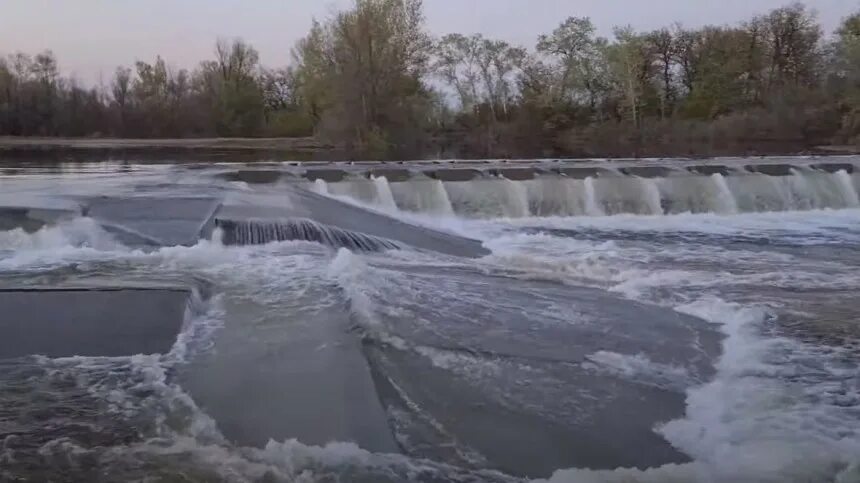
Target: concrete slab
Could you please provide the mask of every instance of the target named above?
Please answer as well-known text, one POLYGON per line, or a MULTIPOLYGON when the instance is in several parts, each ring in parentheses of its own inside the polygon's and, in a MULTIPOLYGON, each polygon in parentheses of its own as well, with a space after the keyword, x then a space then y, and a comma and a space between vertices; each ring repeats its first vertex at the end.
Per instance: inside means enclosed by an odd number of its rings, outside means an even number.
POLYGON ((29 233, 35 232, 46 225, 54 224, 65 218, 71 218, 80 214, 78 207, 65 206, 61 203, 45 203, 46 200, 32 199, 30 200, 17 200, 19 203, 0 203, 0 231, 11 230, 20 228, 29 233))
POLYGON ((303 214, 292 215, 311 219, 317 222, 351 231, 388 239, 418 248, 457 256, 472 257, 480 257, 489 254, 489 250, 485 249, 479 241, 409 223, 378 213, 374 212, 302 189, 293 189, 289 194, 291 201, 303 214))
POLYGON ((687 170, 695 174, 710 176, 714 174, 719 174, 723 176, 726 176, 730 174, 730 170, 727 166, 721 165, 699 165, 697 166, 688 166, 687 170))
POLYGON ((503 177, 509 180, 516 181, 521 181, 534 179, 536 172, 535 168, 525 167, 516 167, 512 168, 502 168, 489 170, 490 174, 503 177))
POLYGON ((214 418, 223 434, 233 442, 243 446, 264 446, 270 439, 281 441, 295 438, 305 444, 322 445, 335 441, 352 442, 371 452, 398 453, 398 446, 389 427, 367 363, 362 354, 360 338, 351 330, 353 323, 348 312, 337 305, 320 309, 320 301, 329 298, 328 288, 311 285, 302 290, 284 293, 281 302, 293 308, 286 310, 261 305, 246 297, 225 297, 225 326, 218 332, 215 344, 217 350, 208 352, 195 360, 178 375, 182 385, 206 413, 214 418))
POLYGON ((819 164, 812 165, 813 168, 831 173, 835 173, 839 171, 845 171, 851 175, 856 169, 855 165, 847 163, 821 163, 819 164))
POLYGON ((620 170, 623 174, 645 178, 663 178, 669 176, 673 170, 671 168, 660 166, 637 166, 635 167, 628 167, 620 168, 620 170))
POLYGON ((164 198, 137 197, 133 198, 99 198, 91 200, 84 214, 95 219, 107 230, 117 235, 123 243, 162 246, 193 245, 202 237, 208 237, 214 227, 214 215, 220 205, 220 200, 213 198, 164 198))
POLYGON ((348 173, 342 169, 336 168, 332 168, 330 169, 310 169, 305 171, 304 176, 307 180, 313 181, 320 179, 327 182, 339 182, 347 177, 348 173))
POLYGON ((413 175, 408 169, 400 168, 381 168, 379 169, 374 169, 367 172, 366 175, 368 178, 373 177, 385 177, 390 182, 401 182, 409 180, 413 175))
POLYGON ((36 354, 52 357, 91 356, 113 357, 140 354, 166 353, 170 350, 183 324, 190 291, 182 288, 28 288, 0 289, 0 359, 17 358, 36 354))
POLYGON ((0 207, 0 231, 14 230, 19 228, 28 233, 32 233, 42 228, 46 223, 41 220, 30 218, 28 215, 29 209, 25 208, 11 207, 0 207))
POLYGON ((275 170, 239 170, 237 171, 223 173, 221 177, 230 181, 239 181, 251 184, 266 184, 275 183, 283 177, 284 172, 275 170))
POLYGON ((764 174, 770 176, 789 176, 793 174, 793 166, 786 164, 760 164, 758 165, 749 165, 744 168, 749 171, 755 173, 764 174))
POLYGON ((571 178, 578 179, 594 178, 607 173, 607 170, 595 167, 563 167, 557 169, 557 172, 571 178))
POLYGON ((444 181, 469 181, 481 176, 482 175, 481 171, 474 169, 452 168, 454 169, 440 169, 424 171, 424 174, 432 178, 444 181))

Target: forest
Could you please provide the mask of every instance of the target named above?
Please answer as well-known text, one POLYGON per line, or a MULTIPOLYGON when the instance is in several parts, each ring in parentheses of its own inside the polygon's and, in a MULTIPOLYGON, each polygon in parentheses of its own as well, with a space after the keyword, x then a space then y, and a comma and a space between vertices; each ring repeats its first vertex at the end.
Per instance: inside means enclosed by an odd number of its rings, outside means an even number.
POLYGON ((117 68, 107 85, 89 86, 61 74, 58 59, 51 53, 6 53, 0 62, 0 136, 44 136, 101 138, 314 137, 339 148, 349 156, 380 159, 432 157, 687 156, 801 153, 822 145, 860 147, 860 12, 845 19, 835 32, 824 32, 814 12, 797 2, 733 25, 716 25, 693 29, 677 24, 647 32, 616 26, 610 39, 602 37, 588 18, 571 16, 535 40, 535 46, 520 46, 474 34, 433 37, 425 26, 421 0, 356 0, 353 6, 316 22, 292 50, 292 63, 278 68, 262 67, 256 48, 240 39, 217 40, 212 57, 192 69, 174 68, 162 57, 117 68))

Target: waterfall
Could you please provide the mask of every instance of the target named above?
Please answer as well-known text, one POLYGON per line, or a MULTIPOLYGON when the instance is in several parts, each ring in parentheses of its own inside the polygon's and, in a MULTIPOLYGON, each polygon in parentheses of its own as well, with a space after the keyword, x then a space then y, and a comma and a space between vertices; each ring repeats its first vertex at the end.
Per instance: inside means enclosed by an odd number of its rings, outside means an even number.
POLYGON ((727 184, 737 203, 738 211, 745 212, 784 211, 792 209, 791 199, 786 197, 783 191, 782 182, 775 176, 769 176, 757 173, 741 174, 725 178, 727 184))
POLYGON ((710 177, 717 191, 716 202, 713 206, 715 212, 730 214, 738 213, 738 206, 733 194, 729 188, 723 175, 719 173, 713 173, 710 177))
POLYGON ((563 176, 540 176, 531 180, 521 182, 525 185, 527 198, 530 213, 535 216, 574 216, 586 214, 585 203, 584 199, 586 190, 583 180, 576 180, 563 176))
POLYGON ((605 214, 602 208, 597 201, 596 190, 594 184, 594 178, 590 177, 587 177, 584 182, 585 192, 584 191, 585 199, 585 210, 587 215, 594 216, 601 216, 605 214))
POLYGON ((719 173, 709 176, 697 176, 679 173, 659 180, 659 186, 663 211, 668 214, 689 213, 704 213, 708 212, 721 213, 733 213, 738 211, 732 194, 725 182, 724 178, 719 173))
POLYGON ((443 183, 438 180, 423 176, 417 176, 407 181, 391 183, 390 187, 394 201, 399 209, 407 211, 440 215, 453 215, 454 211, 443 183))
MULTIPOLYGON (((801 186, 807 190, 806 198, 810 200, 809 207, 817 209, 826 208, 844 208, 857 206, 857 195, 852 185, 850 176, 845 172, 840 170, 834 173, 829 173, 807 168, 798 168, 793 177, 803 181, 796 181, 795 185, 801 186)), ((805 209, 802 205, 799 209, 805 209)))
POLYGON ((374 182, 369 179, 362 177, 350 177, 340 182, 332 183, 328 186, 330 194, 350 198, 359 202, 370 205, 376 203, 377 195, 377 188, 374 182))
POLYGON ((500 175, 503 184, 504 196, 504 211, 507 217, 516 218, 529 216, 530 211, 529 206, 527 187, 520 182, 512 181, 500 175))
POLYGON ((616 171, 582 179, 540 172, 533 179, 517 181, 500 176, 480 176, 468 181, 442 181, 421 175, 391 184, 385 177, 353 178, 337 183, 315 182, 315 190, 349 197, 385 208, 447 216, 454 215, 476 218, 513 218, 533 216, 600 216, 620 214, 656 215, 686 213, 737 213, 859 207, 858 187, 860 179, 843 170, 832 173, 800 165, 781 175, 740 170, 702 175, 678 169, 668 171, 665 177, 632 176, 616 171))
POLYGON ((318 178, 314 181, 313 190, 319 194, 324 195, 328 195, 329 191, 328 186, 326 181, 318 178))
POLYGON ((397 205, 386 177, 373 177, 369 178, 353 176, 341 182, 329 184, 328 189, 329 194, 351 198, 352 199, 368 205, 373 205, 383 209, 393 211, 397 210, 397 205))
POLYGON ((495 177, 475 179, 470 181, 444 182, 445 189, 448 194, 454 212, 459 215, 480 218, 493 218, 525 216, 528 212, 528 201, 523 199, 524 190, 512 184, 518 182, 495 177))
POLYGON ((659 190, 653 180, 617 174, 598 178, 593 181, 597 203, 603 208, 603 212, 610 215, 626 213, 647 215, 652 214, 662 214, 661 197, 659 190))
POLYGON ((217 219, 216 224, 222 232, 221 241, 226 245, 257 245, 280 241, 307 241, 319 243, 334 248, 345 248, 356 251, 375 252, 399 248, 398 244, 390 240, 326 225, 307 219, 263 220, 235 220, 217 219))
POLYGON ((650 212, 650 214, 661 215, 664 213, 661 201, 661 194, 658 185, 653 179, 645 178, 639 178, 640 183, 643 191, 645 204, 650 212))
POLYGON ((833 175, 836 179, 840 194, 845 202, 845 206, 850 207, 856 207, 860 206, 860 198, 858 198, 858 194, 854 186, 851 175, 846 170, 839 170, 833 175))
POLYGON ((397 207, 391 188, 386 177, 382 176, 380 177, 372 177, 372 180, 376 188, 375 203, 378 205, 390 210, 396 211, 397 207))
MULTIPOLYGON (((798 169, 791 169, 792 174, 787 179, 787 187, 791 201, 790 205, 792 209, 806 210, 820 208, 828 205, 822 199, 817 188, 817 184, 813 173, 806 174, 798 169)), ((825 192, 824 196, 827 197, 829 194, 825 192)))

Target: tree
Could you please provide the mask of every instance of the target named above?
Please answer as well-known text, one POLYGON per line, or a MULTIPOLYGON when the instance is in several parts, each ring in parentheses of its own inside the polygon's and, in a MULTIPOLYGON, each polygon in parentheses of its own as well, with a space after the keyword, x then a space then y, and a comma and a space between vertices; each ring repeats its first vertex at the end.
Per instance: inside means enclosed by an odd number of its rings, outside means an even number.
POLYGON ((644 37, 635 33, 631 27, 616 27, 615 32, 616 42, 610 47, 608 56, 612 75, 617 90, 625 100, 626 110, 635 126, 639 126, 641 119, 641 110, 643 99, 647 89, 647 84, 651 77, 652 62, 644 37))
POLYGON ((765 40, 770 56, 770 64, 768 70, 768 82, 770 88, 777 88, 788 83, 795 85, 812 86, 816 81, 819 70, 818 60, 821 56, 820 43, 822 32, 814 14, 806 10, 804 4, 796 3, 789 6, 774 10, 758 20, 764 29, 765 40))
POLYGON ((536 51, 557 61, 558 76, 553 89, 556 102, 576 102, 584 97, 590 109, 594 111, 603 96, 607 94, 609 87, 609 76, 606 56, 608 41, 595 35, 596 30, 589 18, 570 17, 549 35, 540 36, 536 51))
POLYGON ((259 54, 254 48, 239 38, 230 42, 220 39, 216 44, 216 60, 202 63, 200 78, 198 84, 210 107, 216 133, 221 136, 252 136, 259 131, 264 121, 264 102, 263 93, 258 77, 260 75, 259 54))
POLYGON ((424 30, 424 20, 421 0, 356 0, 353 9, 339 13, 325 23, 315 23, 309 35, 299 43, 295 51, 297 73, 302 97, 308 102, 313 116, 318 119, 317 130, 322 137, 339 141, 351 152, 384 155, 419 144, 431 102, 431 96, 421 80, 427 70, 431 44, 429 37, 424 30))
POLYGON ((124 67, 118 67, 114 75, 114 78, 111 84, 111 92, 119 124, 118 131, 121 136, 127 135, 128 112, 130 108, 132 79, 131 78, 131 69, 124 67))
POLYGON ((457 93, 461 108, 465 111, 473 110, 478 103, 482 101, 480 75, 480 45, 483 40, 482 36, 476 35, 469 37, 459 34, 450 34, 443 37, 436 45, 434 49, 434 60, 432 64, 433 71, 457 93))
POLYGON ((674 61, 676 57, 677 44, 673 34, 669 29, 665 28, 651 32, 644 38, 648 49, 654 57, 655 66, 659 73, 661 84, 661 95, 660 114, 661 118, 665 118, 671 115, 674 110, 674 105, 676 97, 674 65, 674 61))

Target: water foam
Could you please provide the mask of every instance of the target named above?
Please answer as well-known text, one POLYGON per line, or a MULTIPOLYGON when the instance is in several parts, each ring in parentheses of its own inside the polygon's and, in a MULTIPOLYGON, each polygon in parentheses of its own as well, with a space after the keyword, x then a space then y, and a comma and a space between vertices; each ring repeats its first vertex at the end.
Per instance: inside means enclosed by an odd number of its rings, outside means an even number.
POLYGON ((658 363, 651 360, 644 354, 629 355, 608 351, 599 351, 586 357, 588 361, 585 366, 594 370, 607 372, 640 383, 649 384, 661 388, 683 390, 697 383, 690 375, 687 370, 682 367, 658 363))
POLYGON ((860 206, 856 188, 857 178, 843 170, 831 173, 800 166, 786 176, 772 176, 760 173, 736 172, 728 176, 716 173, 706 177, 679 172, 663 178, 645 178, 623 175, 617 172, 581 180, 555 175, 543 174, 527 181, 513 181, 502 176, 481 177, 468 181, 453 181, 443 182, 422 176, 390 184, 383 178, 357 180, 353 178, 324 187, 318 186, 317 191, 345 197, 389 211, 401 210, 442 215, 455 214, 472 218, 518 218, 534 216, 597 216, 631 214, 656 215, 684 213, 722 213, 785 211, 851 208, 860 206))
MULTIPOLYGON (((656 428, 669 442, 694 458, 694 463, 641 470, 590 471, 578 469, 557 471, 552 482, 777 481, 857 481, 860 476, 860 384, 856 352, 850 347, 831 347, 781 334, 777 318, 791 312, 785 303, 733 303, 717 295, 740 286, 819 290, 850 290, 860 283, 849 267, 828 267, 828 262, 804 259, 804 251, 781 254, 768 251, 747 252, 723 246, 705 249, 695 236, 674 247, 662 247, 660 239, 634 238, 635 242, 606 242, 599 234, 614 235, 619 230, 650 233, 696 233, 702 236, 767 235, 793 244, 854 243, 859 211, 838 211, 750 214, 726 216, 708 214, 665 217, 553 218, 505 221, 510 226, 556 227, 589 235, 582 239, 561 237, 546 233, 482 232, 494 254, 484 260, 524 271, 522 276, 551 277, 570 283, 586 283, 618 292, 629 298, 671 306, 678 311, 718 325, 727 336, 714 380, 688 390, 686 416, 656 428), (685 264, 702 269, 690 270, 685 264)), ((602 351, 587 358, 593 369, 668 387, 687 376, 680 371, 634 355, 602 351)))

